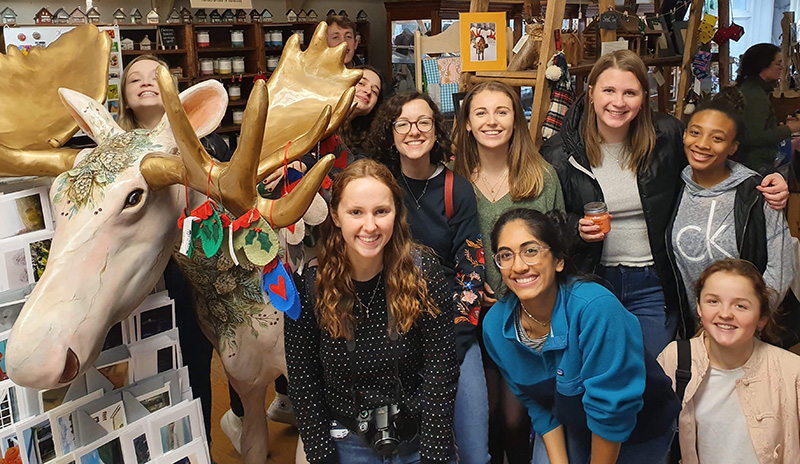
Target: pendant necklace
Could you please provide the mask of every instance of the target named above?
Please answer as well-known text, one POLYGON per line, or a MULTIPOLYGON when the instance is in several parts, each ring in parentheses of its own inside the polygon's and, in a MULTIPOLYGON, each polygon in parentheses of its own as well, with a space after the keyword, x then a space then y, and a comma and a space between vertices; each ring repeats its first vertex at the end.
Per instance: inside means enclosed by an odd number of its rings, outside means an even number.
POLYGON ((520 301, 520 306, 526 315, 535 322, 543 327, 547 327, 550 323, 552 318, 544 322, 540 321, 536 318, 525 308, 524 304, 520 301))
POLYGON ((404 183, 407 187, 408 191, 417 207, 417 210, 421 209, 421 201, 426 192, 430 178, 426 180, 424 187, 420 196, 416 197, 406 179, 406 174, 401 173, 404 183))
POLYGON ((378 289, 380 286, 382 275, 382 273, 378 275, 378 279, 369 301, 369 304, 365 307, 362 302, 360 296, 359 298, 358 292, 355 292, 355 296, 361 310, 364 311, 367 318, 369 317, 369 310, 373 303, 377 293, 378 289))
POLYGON ((493 203, 496 202, 497 197, 495 191, 498 187, 503 181, 506 177, 508 173, 508 167, 506 167, 499 179, 492 185, 489 182, 483 171, 481 169, 481 177, 490 192, 491 200, 493 203))

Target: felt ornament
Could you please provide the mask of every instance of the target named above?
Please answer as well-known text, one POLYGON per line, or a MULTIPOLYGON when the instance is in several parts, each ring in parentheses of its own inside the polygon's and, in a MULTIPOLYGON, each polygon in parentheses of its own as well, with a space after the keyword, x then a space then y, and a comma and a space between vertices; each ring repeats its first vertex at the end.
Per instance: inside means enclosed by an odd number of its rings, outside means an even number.
MULTIPOLYGON (((223 220, 216 205, 212 200, 208 200, 187 215, 185 210, 178 222, 179 228, 183 229, 189 223, 186 219, 191 218, 192 220, 191 243, 199 238, 204 254, 209 258, 215 255, 219 250, 222 244, 223 235, 223 220)), ((191 251, 194 245, 189 243, 187 256, 191 257, 191 251)))
POLYGON ((261 284, 262 292, 266 293, 270 302, 276 310, 283 312, 289 317, 294 320, 298 319, 301 312, 301 308, 299 295, 293 281, 286 268, 277 256, 264 267, 261 284))
POLYGON ((727 28, 720 26, 714 35, 712 39, 714 42, 720 45, 726 43, 730 39, 729 32, 729 28, 727 28))
POLYGON ((312 202, 307 211, 299 221, 292 225, 281 229, 280 233, 289 245, 299 245, 303 240, 305 236, 306 225, 314 226, 323 223, 328 214, 328 206, 324 199, 320 194, 316 194, 312 202))
POLYGON ((258 214, 252 214, 252 221, 245 227, 241 227, 233 231, 233 241, 232 246, 235 254, 238 250, 242 250, 248 261, 258 266, 263 266, 271 262, 277 255, 278 250, 277 241, 277 236, 266 220, 258 214))

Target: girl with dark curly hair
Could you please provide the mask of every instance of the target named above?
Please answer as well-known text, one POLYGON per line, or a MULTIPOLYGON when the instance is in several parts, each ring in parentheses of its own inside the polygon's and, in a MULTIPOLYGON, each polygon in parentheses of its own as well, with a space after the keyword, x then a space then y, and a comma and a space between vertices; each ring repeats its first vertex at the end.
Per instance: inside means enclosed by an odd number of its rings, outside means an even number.
POLYGON ((449 462, 452 452, 453 406, 458 375, 452 319, 452 300, 447 279, 432 255, 412 241, 403 200, 403 192, 387 168, 372 160, 360 160, 349 166, 335 178, 332 188, 331 215, 323 224, 318 267, 305 268, 300 284, 302 313, 298 321, 285 320, 286 359, 290 379, 289 392, 295 411, 305 454, 309 463, 382 463, 387 455, 396 463, 449 462), (388 428, 380 432, 381 417, 388 428))
POLYGON ((374 138, 372 155, 391 169, 405 192, 404 198, 412 234, 415 240, 432 249, 442 259, 456 309, 455 315, 457 354, 461 372, 455 408, 455 433, 460 462, 470 464, 486 464, 488 460, 488 399, 476 329, 481 306, 484 273, 476 201, 469 181, 448 169, 444 164, 450 157, 450 138, 439 109, 427 95, 415 92, 394 95, 378 113, 370 131, 374 138))

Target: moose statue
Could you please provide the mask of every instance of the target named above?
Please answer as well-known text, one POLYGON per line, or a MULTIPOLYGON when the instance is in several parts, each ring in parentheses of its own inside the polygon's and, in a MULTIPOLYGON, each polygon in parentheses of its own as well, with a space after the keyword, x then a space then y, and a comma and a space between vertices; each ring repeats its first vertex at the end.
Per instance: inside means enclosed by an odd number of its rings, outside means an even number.
MULTIPOLYGON (((229 381, 241 397, 246 411, 241 446, 244 463, 265 463, 268 455, 267 423, 264 409, 267 386, 285 371, 283 317, 261 289, 262 268, 233 247, 222 246, 211 257, 196 249, 190 258, 176 250, 181 240, 178 219, 209 198, 232 218, 259 216, 264 229, 287 227, 304 216, 333 162, 332 154, 323 158, 286 197, 274 201, 258 197, 256 186, 272 172, 297 159, 336 130, 352 108, 354 86, 362 73, 343 67, 345 47, 327 48, 325 22, 319 24, 306 51, 301 52, 297 35, 289 40, 271 80, 254 82, 242 124, 240 142, 230 162, 215 162, 198 141, 218 126, 227 107, 227 95, 221 83, 210 79, 179 93, 167 69, 158 69, 158 82, 166 114, 156 129, 123 131, 100 103, 107 83, 109 39, 92 25, 78 27, 46 49, 33 49, 26 57, 13 48, 0 57, 0 92, 38 79, 49 88, 4 98, 0 106, 0 176, 55 176, 50 194, 55 209, 56 227, 46 270, 24 306, 10 336, 5 359, 8 375, 19 385, 46 390, 68 384, 95 362, 110 327, 129 316, 155 285, 173 254, 192 285, 200 327, 219 353, 229 381), (79 127, 97 143, 96 149, 74 150, 60 147, 78 129, 52 115, 60 111, 58 98, 79 127), (61 63, 65 68, 45 73, 48 63, 61 63), (64 87, 84 89, 88 95, 64 87)), ((265 247, 278 250, 274 232, 265 247)), ((220 241, 226 244, 234 228, 228 227, 220 241)))

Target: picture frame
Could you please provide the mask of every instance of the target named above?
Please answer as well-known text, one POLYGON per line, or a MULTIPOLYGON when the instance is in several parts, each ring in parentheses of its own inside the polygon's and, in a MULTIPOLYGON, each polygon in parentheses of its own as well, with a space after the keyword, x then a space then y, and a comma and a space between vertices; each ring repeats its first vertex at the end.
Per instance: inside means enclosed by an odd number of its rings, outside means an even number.
POLYGON ((507 67, 506 44, 506 35, 507 21, 505 12, 489 12, 487 13, 460 13, 460 48, 462 64, 462 71, 504 71, 507 67))

